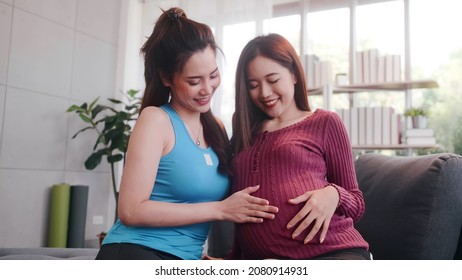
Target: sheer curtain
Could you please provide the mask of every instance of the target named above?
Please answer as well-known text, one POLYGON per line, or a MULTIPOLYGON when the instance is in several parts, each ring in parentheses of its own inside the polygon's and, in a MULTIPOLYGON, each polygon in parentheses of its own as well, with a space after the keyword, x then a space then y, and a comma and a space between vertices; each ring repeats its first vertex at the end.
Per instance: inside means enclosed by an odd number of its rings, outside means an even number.
POLYGON ((171 7, 176 6, 182 8, 189 18, 209 25, 213 30, 218 45, 224 53, 219 55, 219 65, 222 78, 222 82, 212 101, 212 109, 215 114, 221 118, 224 123, 230 137, 232 133, 231 124, 231 118, 234 111, 234 77, 238 58, 242 49, 247 42, 258 35, 263 34, 263 22, 271 18, 273 2, 268 0, 263 1, 259 0, 217 0, 213 1, 207 0, 146 0, 143 1, 142 24, 142 44, 151 33, 156 20, 161 13, 161 9, 165 10, 171 7))

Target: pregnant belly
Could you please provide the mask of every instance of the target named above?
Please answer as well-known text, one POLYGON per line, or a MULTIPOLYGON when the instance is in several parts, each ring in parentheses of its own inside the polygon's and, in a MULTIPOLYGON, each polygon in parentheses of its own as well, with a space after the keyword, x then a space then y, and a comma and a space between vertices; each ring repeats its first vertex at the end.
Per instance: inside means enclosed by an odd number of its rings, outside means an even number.
POLYGON ((262 223, 258 224, 246 223, 248 224, 236 224, 236 234, 243 254, 245 259, 285 258, 290 257, 290 250, 298 248, 303 244, 303 234, 293 240, 291 236, 294 230, 294 229, 286 229, 287 224, 298 211, 286 211, 285 215, 281 213, 285 213, 280 210, 275 219, 271 220, 266 220, 262 223))

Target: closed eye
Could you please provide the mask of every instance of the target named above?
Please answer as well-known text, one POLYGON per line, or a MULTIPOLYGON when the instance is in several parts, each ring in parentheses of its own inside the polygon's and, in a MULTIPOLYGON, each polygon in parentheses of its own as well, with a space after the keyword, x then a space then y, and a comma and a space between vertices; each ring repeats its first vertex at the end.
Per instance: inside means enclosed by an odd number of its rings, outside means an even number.
POLYGON ((193 80, 188 80, 188 84, 192 86, 197 85, 200 83, 200 79, 195 79, 193 80))
POLYGON ((216 79, 215 78, 219 77, 219 71, 217 67, 210 75, 211 80, 212 79, 216 79))
POLYGON ((249 84, 248 82, 248 88, 251 90, 256 89, 258 87, 258 83, 254 82, 250 82, 249 84))

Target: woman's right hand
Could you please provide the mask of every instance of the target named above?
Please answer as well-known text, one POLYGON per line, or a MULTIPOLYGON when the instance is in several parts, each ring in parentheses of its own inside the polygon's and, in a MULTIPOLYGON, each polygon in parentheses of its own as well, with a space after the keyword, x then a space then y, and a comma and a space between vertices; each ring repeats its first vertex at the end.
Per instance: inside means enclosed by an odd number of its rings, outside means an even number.
POLYGON ((252 186, 235 193, 219 203, 219 208, 223 215, 222 219, 237 223, 261 223, 265 219, 273 219, 278 211, 277 207, 269 205, 269 201, 250 195, 259 189, 259 186, 252 186))

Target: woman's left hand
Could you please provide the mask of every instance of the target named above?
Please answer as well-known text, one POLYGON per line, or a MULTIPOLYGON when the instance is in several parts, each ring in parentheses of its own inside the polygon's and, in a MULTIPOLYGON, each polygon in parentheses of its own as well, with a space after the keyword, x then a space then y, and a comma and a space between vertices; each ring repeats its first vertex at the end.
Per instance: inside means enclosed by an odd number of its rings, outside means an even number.
POLYGON ((337 207, 339 200, 339 194, 335 187, 328 185, 321 189, 307 192, 299 196, 289 200, 289 203, 294 204, 299 204, 305 202, 304 206, 292 219, 288 224, 286 228, 291 229, 298 224, 298 226, 292 234, 292 238, 294 239, 298 236, 308 227, 313 223, 313 226, 311 230, 304 240, 305 245, 306 244, 311 241, 316 234, 321 230, 320 239, 320 243, 323 242, 327 234, 331 219, 337 207))

